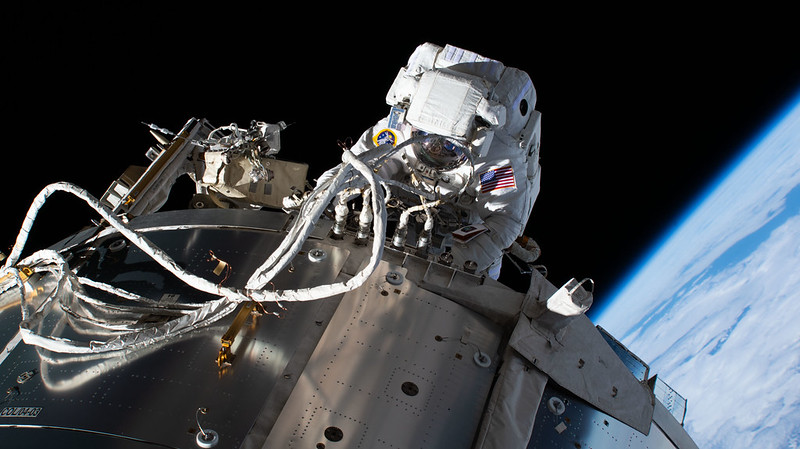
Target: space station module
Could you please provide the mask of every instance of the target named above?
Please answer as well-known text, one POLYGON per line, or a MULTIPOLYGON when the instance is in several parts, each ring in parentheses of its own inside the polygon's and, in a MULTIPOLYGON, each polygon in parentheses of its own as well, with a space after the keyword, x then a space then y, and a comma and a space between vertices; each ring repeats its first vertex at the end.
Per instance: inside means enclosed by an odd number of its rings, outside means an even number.
MULTIPOLYGON (((471 265, 475 271, 497 279, 504 251, 511 251, 530 263, 538 256, 538 247, 531 239, 527 245, 516 242, 522 236, 540 188, 539 154, 541 115, 535 108, 536 92, 528 73, 497 61, 451 45, 443 47, 427 43, 417 47, 405 66, 401 68, 385 98, 391 112, 364 132, 350 150, 357 155, 384 145, 390 145, 398 149, 376 169, 380 177, 402 183, 418 192, 416 209, 428 214, 420 236, 424 238, 431 231, 443 235, 443 251, 450 252, 454 266, 471 265)), ((317 186, 334 173, 332 168, 318 179, 317 186)), ((403 237, 395 231, 394 243, 401 246, 403 237)), ((398 229, 404 232, 402 219, 398 229)))

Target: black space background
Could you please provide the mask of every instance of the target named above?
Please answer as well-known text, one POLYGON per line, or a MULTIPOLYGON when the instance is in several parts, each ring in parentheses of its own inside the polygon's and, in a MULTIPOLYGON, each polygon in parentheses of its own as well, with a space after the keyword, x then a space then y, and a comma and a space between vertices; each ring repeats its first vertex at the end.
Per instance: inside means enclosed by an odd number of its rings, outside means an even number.
MULTIPOLYGON (((542 189, 526 232, 541 244, 552 282, 559 285, 570 278, 592 277, 596 283, 596 304, 603 302, 725 167, 758 137, 800 89, 800 67, 795 30, 781 23, 795 15, 787 11, 713 11, 705 13, 672 5, 669 10, 586 8, 575 5, 517 8, 486 5, 456 14, 454 9, 414 11, 410 8, 343 10, 335 6, 301 6, 292 14, 267 3, 259 7, 226 3, 212 8, 197 5, 116 7, 99 6, 9 7, 3 19, 4 129, 2 152, 4 207, 0 245, 7 254, 31 200, 45 185, 58 181, 73 182, 98 197, 129 164, 146 164, 145 151, 153 142, 142 121, 177 131, 191 117, 206 117, 213 125, 247 124, 252 120, 292 123, 282 134, 282 157, 311 163, 311 179, 339 161, 338 141, 357 136, 389 111, 383 98, 398 70, 419 43, 453 44, 528 71, 538 92, 537 109, 542 112, 542 189)), ((78 201, 62 193, 52 196, 36 224, 28 249, 52 243, 88 223, 93 214, 78 201)))

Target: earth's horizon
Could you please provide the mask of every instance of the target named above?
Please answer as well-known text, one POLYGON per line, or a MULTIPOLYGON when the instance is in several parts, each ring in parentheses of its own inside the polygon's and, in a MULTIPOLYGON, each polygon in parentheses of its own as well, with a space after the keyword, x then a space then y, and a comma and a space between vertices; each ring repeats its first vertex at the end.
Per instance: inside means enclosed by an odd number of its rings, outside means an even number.
POLYGON ((621 285, 595 320, 646 362, 657 375, 688 400, 685 427, 700 448, 800 448, 800 310, 800 96, 796 97, 742 154, 699 200, 621 285))

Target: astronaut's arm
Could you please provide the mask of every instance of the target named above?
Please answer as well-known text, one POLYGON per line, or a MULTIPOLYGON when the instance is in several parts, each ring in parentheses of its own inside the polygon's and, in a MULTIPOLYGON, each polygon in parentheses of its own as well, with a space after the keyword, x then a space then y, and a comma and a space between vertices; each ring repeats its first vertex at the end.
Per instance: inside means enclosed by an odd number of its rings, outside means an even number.
POLYGON ((524 233, 524 226, 517 214, 510 212, 498 211, 487 216, 483 223, 487 231, 464 243, 455 241, 451 249, 455 265, 460 267, 468 260, 474 261, 477 265, 477 272, 484 271, 501 258, 505 249, 510 247, 515 240, 524 233))
POLYGON ((500 262, 505 250, 509 249, 519 237, 523 235, 534 203, 539 193, 541 171, 537 165, 532 174, 528 174, 526 170, 516 170, 516 188, 505 190, 500 193, 494 192, 487 198, 473 204, 473 210, 479 214, 488 231, 465 243, 455 243, 451 250, 455 263, 459 266, 469 259, 476 262, 478 271, 482 271, 500 262))
POLYGON ((536 197, 531 196, 535 191, 528 186, 525 178, 521 176, 516 179, 517 188, 504 190, 500 192, 484 193, 478 195, 490 195, 486 197, 478 197, 478 201, 472 206, 474 212, 481 216, 481 224, 486 227, 487 231, 463 243, 455 239, 451 251, 456 266, 463 266, 464 262, 471 260, 477 264, 477 271, 481 272, 500 262, 505 250, 510 247, 515 240, 523 234, 530 213, 529 202, 536 197))

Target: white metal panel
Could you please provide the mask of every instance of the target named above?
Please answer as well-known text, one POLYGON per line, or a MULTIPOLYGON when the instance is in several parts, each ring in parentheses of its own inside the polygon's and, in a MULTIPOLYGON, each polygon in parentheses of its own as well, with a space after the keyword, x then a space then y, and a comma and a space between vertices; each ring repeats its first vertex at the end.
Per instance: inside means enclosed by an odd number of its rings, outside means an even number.
POLYGON ((497 351, 501 336, 499 328, 488 320, 461 306, 418 287, 406 278, 404 269, 383 262, 366 285, 345 296, 277 421, 264 447, 322 447, 327 444, 352 448, 469 447, 474 439, 497 366, 497 351))

